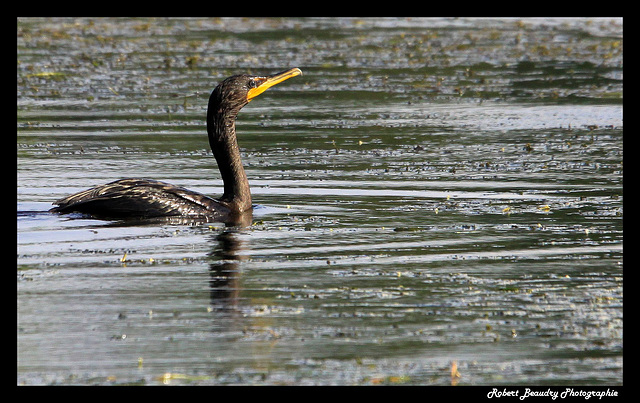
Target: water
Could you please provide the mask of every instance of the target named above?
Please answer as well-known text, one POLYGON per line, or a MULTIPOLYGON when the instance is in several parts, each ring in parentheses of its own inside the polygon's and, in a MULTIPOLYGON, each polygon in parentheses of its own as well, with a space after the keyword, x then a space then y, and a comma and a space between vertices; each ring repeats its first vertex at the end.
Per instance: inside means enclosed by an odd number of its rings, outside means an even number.
POLYGON ((622 23, 621 19, 230 19, 19 19, 17 85, 17 384, 280 384, 562 385, 622 385, 623 271, 622 23), (212 195, 221 194, 222 184, 206 138, 204 117, 209 92, 221 78, 240 72, 271 73, 298 66, 305 74, 274 87, 243 109, 238 120, 239 140, 256 207, 252 224, 240 229, 217 223, 159 222, 122 223, 48 214, 52 202, 61 196, 124 177, 152 177, 212 195))

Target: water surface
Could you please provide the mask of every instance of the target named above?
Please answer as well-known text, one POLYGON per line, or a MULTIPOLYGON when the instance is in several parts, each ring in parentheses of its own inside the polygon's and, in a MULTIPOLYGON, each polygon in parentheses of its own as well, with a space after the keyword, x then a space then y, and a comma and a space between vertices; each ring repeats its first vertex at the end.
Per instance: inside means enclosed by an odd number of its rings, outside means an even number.
POLYGON ((486 385, 503 384, 622 385, 622 202, 622 19, 199 19, 18 19, 17 120, 17 359, 18 384, 356 384, 486 385), (123 177, 148 177, 216 196, 223 188, 206 136, 205 117, 208 95, 219 80, 236 73, 271 73, 298 66, 305 74, 271 89, 243 109, 237 121, 239 141, 256 206, 252 223, 244 228, 225 227, 222 223, 156 222, 121 223, 47 213, 54 199, 123 177))

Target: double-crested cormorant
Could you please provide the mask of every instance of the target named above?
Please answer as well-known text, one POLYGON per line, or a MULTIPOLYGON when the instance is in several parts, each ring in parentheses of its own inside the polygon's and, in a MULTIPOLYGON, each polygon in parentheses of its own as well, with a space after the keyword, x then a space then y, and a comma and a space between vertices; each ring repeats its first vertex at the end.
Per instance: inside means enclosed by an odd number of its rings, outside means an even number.
POLYGON ((236 75, 223 80, 213 91, 210 96, 207 113, 207 128, 210 145, 219 168, 224 185, 224 193, 218 200, 168 183, 146 179, 123 179, 83 191, 58 200, 50 211, 60 213, 79 212, 99 218, 116 219, 181 216, 182 217, 202 217, 220 219, 243 214, 252 210, 252 201, 248 181, 242 163, 236 137, 235 123, 238 112, 251 100, 272 86, 292 77, 302 74, 300 69, 295 68, 269 76, 236 75))

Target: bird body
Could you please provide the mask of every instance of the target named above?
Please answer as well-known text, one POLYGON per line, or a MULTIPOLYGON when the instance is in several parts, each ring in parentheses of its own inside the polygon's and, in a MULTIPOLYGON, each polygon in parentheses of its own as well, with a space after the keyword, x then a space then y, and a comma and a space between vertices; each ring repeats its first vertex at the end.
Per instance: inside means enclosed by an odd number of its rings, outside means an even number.
POLYGON ((207 129, 210 145, 219 168, 224 185, 224 193, 218 200, 184 188, 159 181, 147 179, 123 179, 85 190, 58 200, 50 211, 60 213, 78 212, 99 218, 114 219, 164 217, 182 217, 216 219, 226 220, 251 211, 252 207, 251 194, 247 177, 243 167, 235 131, 235 123, 238 113, 247 103, 270 87, 302 73, 300 69, 296 68, 269 76, 235 75, 224 80, 211 92, 207 112, 207 129))
POLYGON ((220 202, 202 194, 164 182, 147 179, 130 178, 115 181, 80 192, 58 200, 54 203, 59 205, 51 210, 60 213, 78 212, 101 218, 147 218, 167 216, 187 216, 191 217, 208 216, 217 216, 222 217, 230 214, 232 210, 220 202))

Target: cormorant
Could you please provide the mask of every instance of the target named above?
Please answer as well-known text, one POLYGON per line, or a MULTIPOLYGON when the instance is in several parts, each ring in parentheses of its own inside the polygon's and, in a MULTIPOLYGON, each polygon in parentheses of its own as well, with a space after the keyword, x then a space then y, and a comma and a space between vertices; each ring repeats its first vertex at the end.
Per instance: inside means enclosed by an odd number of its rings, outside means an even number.
POLYGON ((238 112, 254 98, 272 86, 292 77, 302 74, 301 69, 293 68, 270 76, 234 75, 222 81, 212 92, 209 99, 207 114, 207 130, 210 145, 219 168, 224 185, 224 194, 217 200, 190 190, 163 182, 147 179, 123 179, 92 188, 57 200, 51 212, 64 213, 77 212, 86 214, 99 218, 113 219, 167 217, 175 217, 217 219, 223 220, 252 211, 252 200, 248 181, 241 159, 236 136, 235 123, 238 112))

